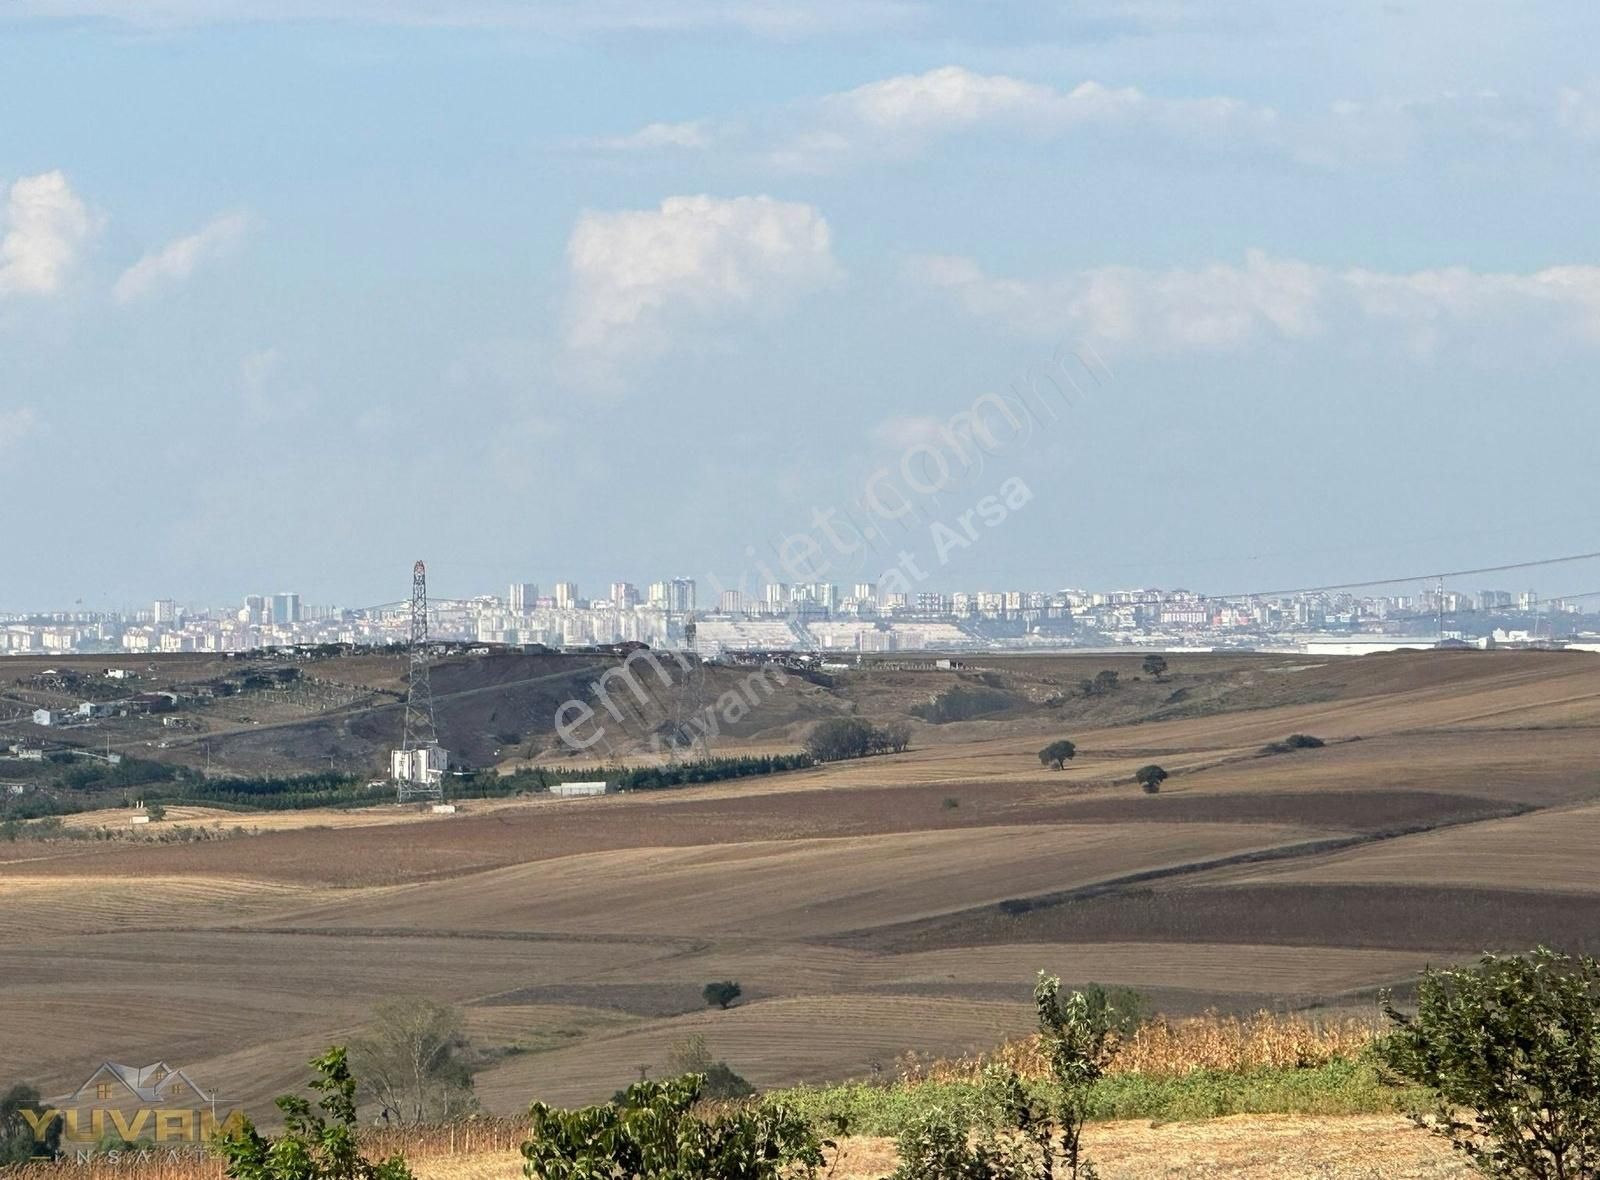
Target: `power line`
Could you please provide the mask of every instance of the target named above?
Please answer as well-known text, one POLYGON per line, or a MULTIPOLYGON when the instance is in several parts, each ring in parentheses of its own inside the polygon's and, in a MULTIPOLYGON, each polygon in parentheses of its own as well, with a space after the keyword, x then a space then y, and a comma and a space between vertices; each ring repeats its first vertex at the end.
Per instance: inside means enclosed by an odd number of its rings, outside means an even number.
POLYGON ((1199 597, 1206 599, 1227 599, 1275 597, 1358 589, 1408 583, 1512 571, 1600 559, 1600 551, 1580 554, 1452 571, 1432 571, 1404 576, 1324 585, 1228 594, 1204 594, 1199 597))

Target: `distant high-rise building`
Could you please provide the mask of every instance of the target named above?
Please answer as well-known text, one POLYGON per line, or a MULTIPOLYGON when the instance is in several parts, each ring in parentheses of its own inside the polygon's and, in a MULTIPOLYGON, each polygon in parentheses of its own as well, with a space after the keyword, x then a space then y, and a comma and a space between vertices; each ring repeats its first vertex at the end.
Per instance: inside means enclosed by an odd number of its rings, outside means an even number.
POLYGON ((259 625, 267 622, 267 598, 262 595, 247 595, 244 600, 243 610, 240 617, 244 622, 254 625, 259 625))
POLYGON ((648 589, 647 598, 648 604, 652 609, 664 610, 668 609, 670 594, 668 583, 664 580, 650 583, 648 589))
POLYGON ((164 599, 153 602, 152 621, 155 625, 172 625, 176 620, 176 609, 173 600, 164 599))
POLYGON ((743 613, 744 607, 742 591, 737 590, 723 590, 719 598, 719 612, 725 614, 736 614, 743 613))
POLYGON ((639 595, 637 589, 631 582, 613 582, 610 588, 610 597, 613 606, 620 610, 631 609, 639 604, 639 595))
POLYGON ((667 599, 666 610, 677 613, 687 613, 696 610, 696 582, 692 579, 679 577, 671 580, 667 586, 667 599))
POLYGON ((787 608, 790 602, 790 589, 788 585, 783 583, 773 583, 766 586, 764 590, 766 606, 775 613, 787 608))
POLYGON ((508 607, 511 612, 521 614, 532 610, 539 595, 539 589, 536 583, 515 582, 510 584, 508 596, 508 607))
POLYGON ((866 603, 877 604, 877 588, 875 584, 869 583, 859 583, 854 585, 852 594, 858 605, 866 603))
POLYGON ((833 583, 813 583, 797 584, 792 590, 792 599, 796 605, 814 612, 831 613, 836 610, 838 597, 837 588, 833 583))
POLYGON ((554 588, 555 605, 559 609, 572 609, 576 607, 579 600, 579 591, 578 584, 574 582, 556 582, 554 588))
POLYGON ((271 620, 274 624, 285 625, 299 622, 301 617, 301 606, 299 593, 285 592, 273 595, 271 607, 271 620))

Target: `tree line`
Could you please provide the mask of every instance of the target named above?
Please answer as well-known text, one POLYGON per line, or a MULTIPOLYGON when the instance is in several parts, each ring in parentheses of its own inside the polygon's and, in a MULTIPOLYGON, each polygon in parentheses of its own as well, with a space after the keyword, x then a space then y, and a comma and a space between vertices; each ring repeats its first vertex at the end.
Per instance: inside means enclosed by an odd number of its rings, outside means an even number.
POLYGON ((858 758, 874 754, 903 751, 908 748, 912 729, 907 722, 893 721, 880 726, 861 718, 851 717, 825 720, 814 727, 805 742, 806 753, 818 763, 858 758))

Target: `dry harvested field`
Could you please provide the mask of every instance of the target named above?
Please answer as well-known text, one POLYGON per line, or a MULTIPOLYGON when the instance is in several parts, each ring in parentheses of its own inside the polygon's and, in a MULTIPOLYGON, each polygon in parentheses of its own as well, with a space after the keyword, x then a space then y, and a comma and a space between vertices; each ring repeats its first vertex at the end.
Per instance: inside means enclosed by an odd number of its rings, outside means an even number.
MULTIPOLYGON (((318 1047, 351 1035, 378 998, 409 992, 461 1004, 476 1043, 502 1052, 478 1080, 486 1107, 512 1113, 535 1097, 567 1103, 607 1096, 692 1033, 758 1085, 868 1075, 908 1051, 960 1054, 1026 1028, 1033 972, 1140 988, 1164 1011, 1369 1008, 1377 988, 1406 984, 1424 964, 1546 942, 1600 948, 1593 847, 1600 832, 1600 657, 1553 653, 1418 653, 1318 661, 1283 656, 1176 656, 1166 681, 1137 680, 1136 657, 1079 656, 995 661, 1017 705, 999 717, 918 726, 910 752, 718 786, 587 800, 532 799, 472 804, 446 818, 387 808, 260 817, 184 811, 182 822, 255 829, 255 834, 198 843, 0 843, 0 977, 8 1077, 58 1092, 100 1061, 169 1060, 258 1113, 318 1047), (1064 689, 1103 666, 1120 668, 1128 684, 1110 699, 1082 702, 1064 689), (1035 752, 1055 736, 1073 737, 1081 755, 1061 773, 1042 769, 1035 752), (745 997, 728 1012, 705 1008, 700 986, 723 977, 740 981, 745 997), (1324 748, 1264 757, 1262 746, 1298 731, 1327 739, 1324 748), (1145 796, 1129 780, 1149 761, 1173 772, 1160 795, 1145 796)), ((1448 1161, 1401 1146, 1398 1125, 1371 1131, 1400 1154, 1380 1171, 1271 1169, 1339 1144, 1288 1120, 1231 1141, 1225 1127, 1184 1147, 1192 1164, 1172 1171, 1169 1150, 1183 1130, 1145 1131, 1167 1145, 1168 1170, 1139 1153, 1137 1129, 1102 1132, 1107 1175, 1451 1175, 1448 1161)), ((931 698, 951 677, 867 668, 829 689, 806 683, 743 739, 763 749, 797 737, 802 718, 852 709, 885 718, 931 698)), ((443 677, 445 694, 489 718, 496 690, 528 704, 567 682, 555 672, 510 664, 443 677)), ((326 718, 274 732, 270 764, 300 732, 313 762, 341 723, 326 718)), ((393 660, 339 670, 348 682, 384 689, 393 660)))

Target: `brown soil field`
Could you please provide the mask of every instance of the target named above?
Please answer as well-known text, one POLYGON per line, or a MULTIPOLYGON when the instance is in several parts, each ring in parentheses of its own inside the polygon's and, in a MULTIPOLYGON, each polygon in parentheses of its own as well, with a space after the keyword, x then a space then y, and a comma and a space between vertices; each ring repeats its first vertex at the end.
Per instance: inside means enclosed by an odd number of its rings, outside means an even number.
POLYGON ((1591 850, 1600 845, 1600 806, 1590 805, 1546 811, 1447 830, 1430 832, 1329 857, 1312 864, 1262 870, 1240 880, 1408 884, 1422 880, 1434 885, 1497 885, 1512 889, 1535 889, 1592 893, 1600 889, 1600 866, 1591 850))
MULTIPOLYGON (((256 816, 173 808, 174 821, 256 833, 183 845, 126 840, 0 843, 0 976, 8 1076, 56 1093, 101 1061, 171 1061, 255 1113, 300 1081, 307 1056, 357 1031, 378 999, 415 993, 461 1005, 475 1044, 498 1055, 478 1083, 486 1108, 510 1114, 537 1097, 572 1103, 607 1096, 692 1033, 758 1085, 865 1075, 910 1051, 960 1054, 1027 1028, 1033 973, 1140 988, 1165 1012, 1369 1008, 1376 988, 1406 985, 1424 965, 1536 944, 1600 947, 1590 854, 1600 828, 1600 658, 1552 653, 1418 653, 1336 660, 1240 655, 1175 656, 1164 682, 1139 679, 1136 655, 999 658, 960 677, 999 676, 1016 703, 992 718, 916 727, 911 751, 794 773, 680 790, 581 800, 466 801, 454 817, 396 808, 256 816), (745 995, 730 1011, 706 1010, 699 988, 723 977, 739 980, 745 995), (1041 768, 1035 752, 1055 736, 1071 736, 1081 753, 1063 772, 1041 768), (1126 683, 1106 700, 1072 696, 1077 680, 1111 666, 1126 683), (1298 731, 1327 739, 1326 748, 1262 757, 1261 747, 1298 731), (1129 780, 1148 761, 1174 772, 1159 795, 1145 795, 1129 780)), ((826 684, 803 682, 726 746, 771 747, 798 739, 808 719, 844 712, 895 717, 960 680, 955 674, 874 669, 871 662, 826 684)), ((457 703, 445 716, 486 740, 589 672, 553 656, 442 669, 435 688, 457 703)), ((381 749, 388 697, 371 706, 253 731, 237 740, 246 766, 381 749)), ((1310 1156, 1316 1133, 1290 1122, 1233 1145, 1221 1127, 1187 1172, 1139 1162, 1131 1129, 1121 1175, 1274 1175, 1271 1162, 1310 1156)), ((396 683, 390 656, 307 664, 304 674, 381 693, 396 683)), ((1453 1175, 1396 1144, 1393 1167, 1305 1175, 1453 1175)), ((228 662, 193 659, 172 672, 201 680, 228 662)), ((74 819, 87 826, 127 822, 118 811, 74 819)))

